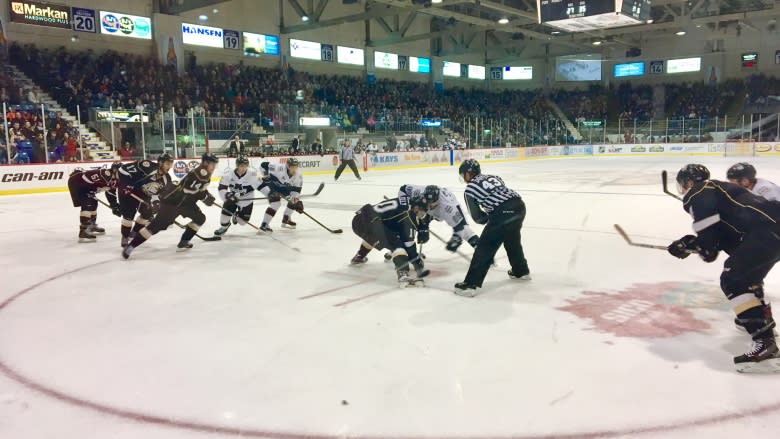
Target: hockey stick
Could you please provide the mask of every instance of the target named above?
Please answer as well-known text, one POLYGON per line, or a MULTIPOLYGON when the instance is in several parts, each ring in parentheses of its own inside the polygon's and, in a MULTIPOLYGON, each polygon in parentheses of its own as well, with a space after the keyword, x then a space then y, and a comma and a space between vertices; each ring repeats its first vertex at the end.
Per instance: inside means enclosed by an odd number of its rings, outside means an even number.
MULTIPOLYGON (((270 233, 264 233, 268 236, 273 240, 293 251, 301 253, 301 250, 295 247, 293 247, 282 241, 276 238, 270 233)), ((245 223, 256 230, 261 231, 259 227, 248 221, 245 223)), ((224 207, 215 201, 213 204, 224 211, 224 207)))
MULTIPOLYGON (((457 254, 465 260, 470 263, 471 262, 471 258, 470 257, 459 250, 455 250, 457 251, 453 252, 457 254)), ((448 243, 441 236, 437 234, 429 228, 429 230, 430 234, 439 240, 446 245, 448 243)))
POLYGON ((669 248, 666 246, 656 245, 643 243, 639 243, 633 242, 627 234, 619 224, 614 224, 614 227, 617 231, 620 236, 631 246, 661 250, 666 250, 669 248))
MULTIPOLYGON (((207 242, 211 242, 220 241, 222 238, 218 236, 204 237, 196 233, 195 236, 202 240, 207 242)), ((130 193, 130 196, 138 201, 143 204, 149 205, 149 203, 136 195, 134 193, 130 193)), ((178 222, 179 221, 174 221, 175 225, 182 229, 186 229, 187 226, 178 222)))
POLYGON ((683 198, 669 191, 668 186, 667 179, 668 181, 668 175, 666 170, 663 170, 661 174, 663 192, 672 197, 678 200, 682 201, 684 199, 683 198))
MULTIPOLYGON (((324 188, 324 183, 320 183, 320 184, 315 192, 311 194, 302 195, 297 198, 305 198, 314 197, 320 194, 324 188)), ((269 198, 267 197, 256 197, 258 198, 253 198, 242 200, 245 201, 249 201, 266 200, 269 198)))
POLYGON ((339 234, 343 233, 343 229, 331 229, 323 224, 319 221, 310 215, 305 211, 302 211, 301 213, 329 232, 335 234, 339 234))

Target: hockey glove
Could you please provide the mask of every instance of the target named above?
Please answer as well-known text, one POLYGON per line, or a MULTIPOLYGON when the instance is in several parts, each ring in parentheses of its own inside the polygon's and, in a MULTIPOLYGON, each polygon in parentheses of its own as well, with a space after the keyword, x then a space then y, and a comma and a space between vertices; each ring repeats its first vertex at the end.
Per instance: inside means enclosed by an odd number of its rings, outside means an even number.
POLYGON ((213 205, 215 201, 215 197, 208 192, 204 193, 206 194, 202 200, 205 205, 207 206, 211 206, 213 205))
POLYGON ((417 243, 419 244, 423 244, 429 241, 430 236, 429 232, 430 231, 426 228, 422 229, 419 229, 417 233, 417 243))
POLYGON ((459 248, 463 241, 461 237, 458 235, 453 235, 451 239, 447 242, 446 246, 446 250, 447 250, 451 252, 456 252, 458 248, 459 248))
POLYGON ((719 251, 716 249, 709 249, 699 248, 698 253, 702 260, 708 263, 714 262, 717 259, 719 251))
POLYGON ((688 257, 691 253, 699 250, 696 238, 696 236, 692 235, 687 235, 670 244, 667 248, 668 252, 672 255, 680 259, 684 259, 688 257))
POLYGON ((112 214, 115 216, 120 217, 122 216, 119 204, 112 204, 111 207, 112 214))
POLYGON ((227 202, 236 203, 239 201, 238 197, 235 192, 231 191, 225 193, 225 199, 227 202))
POLYGON ((301 200, 296 200, 295 202, 291 202, 289 207, 299 213, 299 214, 304 212, 304 208, 303 204, 301 200))
POLYGON ((153 215, 157 215, 158 211, 159 213, 161 203, 160 202, 159 197, 155 195, 151 197, 151 210, 153 215))
POLYGON ((469 238, 467 242, 475 249, 479 242, 479 236, 477 235, 473 235, 473 236, 469 238))

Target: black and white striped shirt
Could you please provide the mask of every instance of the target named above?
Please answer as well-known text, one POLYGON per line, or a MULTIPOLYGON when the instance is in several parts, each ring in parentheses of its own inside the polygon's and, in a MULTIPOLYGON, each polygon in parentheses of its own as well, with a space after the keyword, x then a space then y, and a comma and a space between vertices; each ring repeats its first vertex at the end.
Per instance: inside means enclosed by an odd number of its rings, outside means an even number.
POLYGON ((475 201, 481 210, 488 214, 492 213, 495 208, 507 201, 513 198, 520 198, 519 194, 508 188, 500 177, 491 175, 480 174, 474 177, 468 184, 465 191, 467 205, 471 205, 469 198, 475 201))
POLYGON ((353 146, 346 145, 344 146, 343 146, 340 152, 340 157, 341 161, 354 160, 354 151, 352 147, 353 146))

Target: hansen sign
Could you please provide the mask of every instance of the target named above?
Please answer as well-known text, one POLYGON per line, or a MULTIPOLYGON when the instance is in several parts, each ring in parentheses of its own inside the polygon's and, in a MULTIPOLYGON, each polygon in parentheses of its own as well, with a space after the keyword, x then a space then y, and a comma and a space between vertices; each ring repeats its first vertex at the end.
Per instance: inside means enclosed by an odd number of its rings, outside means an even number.
POLYGON ((67 6, 33 1, 10 1, 10 21, 20 23, 67 29, 71 29, 71 8, 67 6))

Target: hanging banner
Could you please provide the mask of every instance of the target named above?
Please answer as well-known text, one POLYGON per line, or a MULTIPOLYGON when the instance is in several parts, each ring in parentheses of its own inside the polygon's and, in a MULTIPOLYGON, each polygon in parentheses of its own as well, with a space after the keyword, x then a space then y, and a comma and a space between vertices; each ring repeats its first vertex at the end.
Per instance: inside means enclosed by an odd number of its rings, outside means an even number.
POLYGON ((114 12, 100 11, 101 33, 115 36, 145 39, 152 39, 152 32, 151 19, 148 17, 136 16, 114 12))
POLYGON ((96 18, 96 11, 92 9, 73 7, 72 12, 73 19, 72 23, 74 31, 94 33, 97 33, 96 18))
POLYGON ((11 22, 67 29, 71 29, 71 9, 69 6, 33 1, 10 1, 10 20, 11 22))
POLYGON ((173 67, 180 73, 183 73, 184 69, 184 64, 182 42, 181 35, 163 35, 159 40, 158 52, 160 56, 160 60, 161 64, 173 67))

